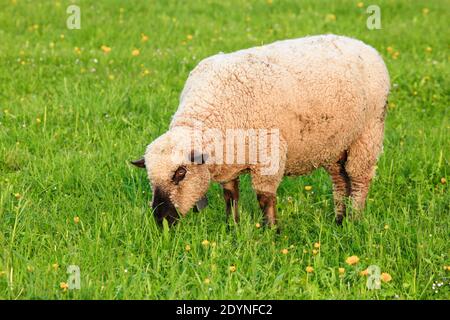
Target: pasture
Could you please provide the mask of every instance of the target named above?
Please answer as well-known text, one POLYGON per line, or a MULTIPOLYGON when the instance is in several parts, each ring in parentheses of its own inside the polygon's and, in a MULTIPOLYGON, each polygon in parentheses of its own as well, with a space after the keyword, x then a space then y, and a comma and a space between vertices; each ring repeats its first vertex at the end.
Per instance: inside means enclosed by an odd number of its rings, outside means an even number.
POLYGON ((131 0, 63 1, 0 0, 0 299, 450 299, 450 215, 449 20, 450 0, 384 1, 243 1, 145 1, 131 0), (225 207, 220 186, 213 184, 208 191, 209 207, 199 213, 189 213, 175 228, 157 228, 149 206, 151 190, 144 172, 130 165, 129 161, 141 156, 147 144, 166 131, 188 73, 200 60, 221 51, 228 52, 272 42, 276 40, 325 33, 333 33, 355 37, 371 45, 381 53, 389 69, 392 86, 387 117, 384 147, 362 221, 345 221, 342 227, 335 226, 331 182, 322 168, 308 176, 284 179, 278 191, 278 211, 281 234, 262 226, 262 217, 248 177, 241 179, 240 224, 225 223, 225 207), (383 275, 380 289, 369 290, 365 271, 371 265, 378 265, 383 275), (366 7, 375 3, 381 10, 381 29, 368 30, 366 7), (68 29, 66 7, 77 4, 81 11, 81 29, 68 29), (72 264, 80 267, 80 289, 69 290, 67 269, 72 264))

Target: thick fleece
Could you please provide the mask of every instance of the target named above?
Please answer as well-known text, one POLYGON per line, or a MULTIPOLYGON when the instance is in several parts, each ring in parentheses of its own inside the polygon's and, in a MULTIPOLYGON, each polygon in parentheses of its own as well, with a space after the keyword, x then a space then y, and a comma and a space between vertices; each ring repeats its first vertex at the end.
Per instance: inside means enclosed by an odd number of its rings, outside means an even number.
POLYGON ((345 209, 343 202, 344 197, 351 197, 355 208, 363 208, 378 156, 382 149, 385 111, 390 84, 387 68, 376 50, 358 40, 336 35, 322 35, 283 41, 226 54, 219 54, 205 59, 191 72, 181 95, 179 107, 172 120, 169 131, 148 146, 145 159, 149 178, 154 187, 163 188, 179 211, 184 214, 205 192, 210 181, 225 183, 235 180, 242 172, 251 172, 253 187, 258 194, 275 195, 283 175, 304 175, 319 167, 324 167, 330 174, 333 181, 337 218, 341 220, 345 209), (212 164, 187 166, 188 172, 183 186, 173 184, 170 179, 180 164, 169 158, 168 154, 183 138, 179 136, 181 128, 198 126, 200 122, 203 129, 214 128, 224 132, 229 128, 250 129, 280 129, 279 170, 273 175, 262 175, 257 164, 224 165, 212 164))

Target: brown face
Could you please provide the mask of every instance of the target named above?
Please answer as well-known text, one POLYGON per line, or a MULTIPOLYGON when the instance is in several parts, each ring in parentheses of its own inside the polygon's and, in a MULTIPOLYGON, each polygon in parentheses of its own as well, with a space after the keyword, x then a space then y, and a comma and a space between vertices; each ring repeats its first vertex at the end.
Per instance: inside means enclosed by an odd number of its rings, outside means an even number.
POLYGON ((170 226, 174 224, 179 220, 180 215, 183 216, 199 201, 203 198, 208 188, 210 180, 210 175, 205 162, 206 156, 202 155, 196 156, 193 151, 186 162, 175 164, 164 154, 150 151, 159 151, 156 147, 149 150, 146 153, 145 158, 131 162, 135 165, 142 168, 146 168, 153 192, 152 207, 156 221, 161 225, 165 218, 170 226))

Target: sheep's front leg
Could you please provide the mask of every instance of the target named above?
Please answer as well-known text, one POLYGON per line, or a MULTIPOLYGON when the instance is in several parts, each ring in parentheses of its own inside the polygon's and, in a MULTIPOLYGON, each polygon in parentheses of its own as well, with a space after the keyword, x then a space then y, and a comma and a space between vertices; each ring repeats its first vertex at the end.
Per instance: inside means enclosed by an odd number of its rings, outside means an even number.
POLYGON ((258 193, 257 196, 257 200, 258 198, 259 205, 264 214, 265 222, 268 226, 272 227, 272 226, 276 225, 277 221, 277 219, 276 214, 277 216, 276 207, 276 196, 275 194, 267 193, 258 193))
POLYGON ((230 181, 222 184, 223 189, 224 193, 224 197, 226 205, 226 208, 227 220, 230 215, 233 214, 233 219, 236 224, 239 220, 238 206, 239 194, 239 178, 230 181))

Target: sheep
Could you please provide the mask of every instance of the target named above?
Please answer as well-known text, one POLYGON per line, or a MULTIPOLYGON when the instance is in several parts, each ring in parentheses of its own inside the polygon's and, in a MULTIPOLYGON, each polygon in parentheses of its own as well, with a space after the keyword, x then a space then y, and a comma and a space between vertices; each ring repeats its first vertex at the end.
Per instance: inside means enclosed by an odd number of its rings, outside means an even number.
POLYGON ((356 39, 330 34, 278 41, 271 44, 209 57, 200 62, 189 75, 181 95, 178 109, 173 117, 168 131, 149 144, 143 158, 133 162, 136 166, 145 168, 153 190, 152 208, 157 221, 161 223, 165 218, 172 225, 199 201, 205 206, 204 196, 211 182, 219 182, 223 188, 227 217, 231 215, 238 222, 239 176, 249 172, 266 225, 272 226, 277 224, 276 193, 283 176, 300 176, 322 167, 330 174, 332 182, 336 224, 341 224, 347 211, 351 212, 350 218, 358 218, 365 205, 365 201, 383 143, 385 117, 390 86, 388 71, 382 59, 375 49, 356 39), (232 148, 237 138, 244 142, 245 155, 240 148, 232 148))

